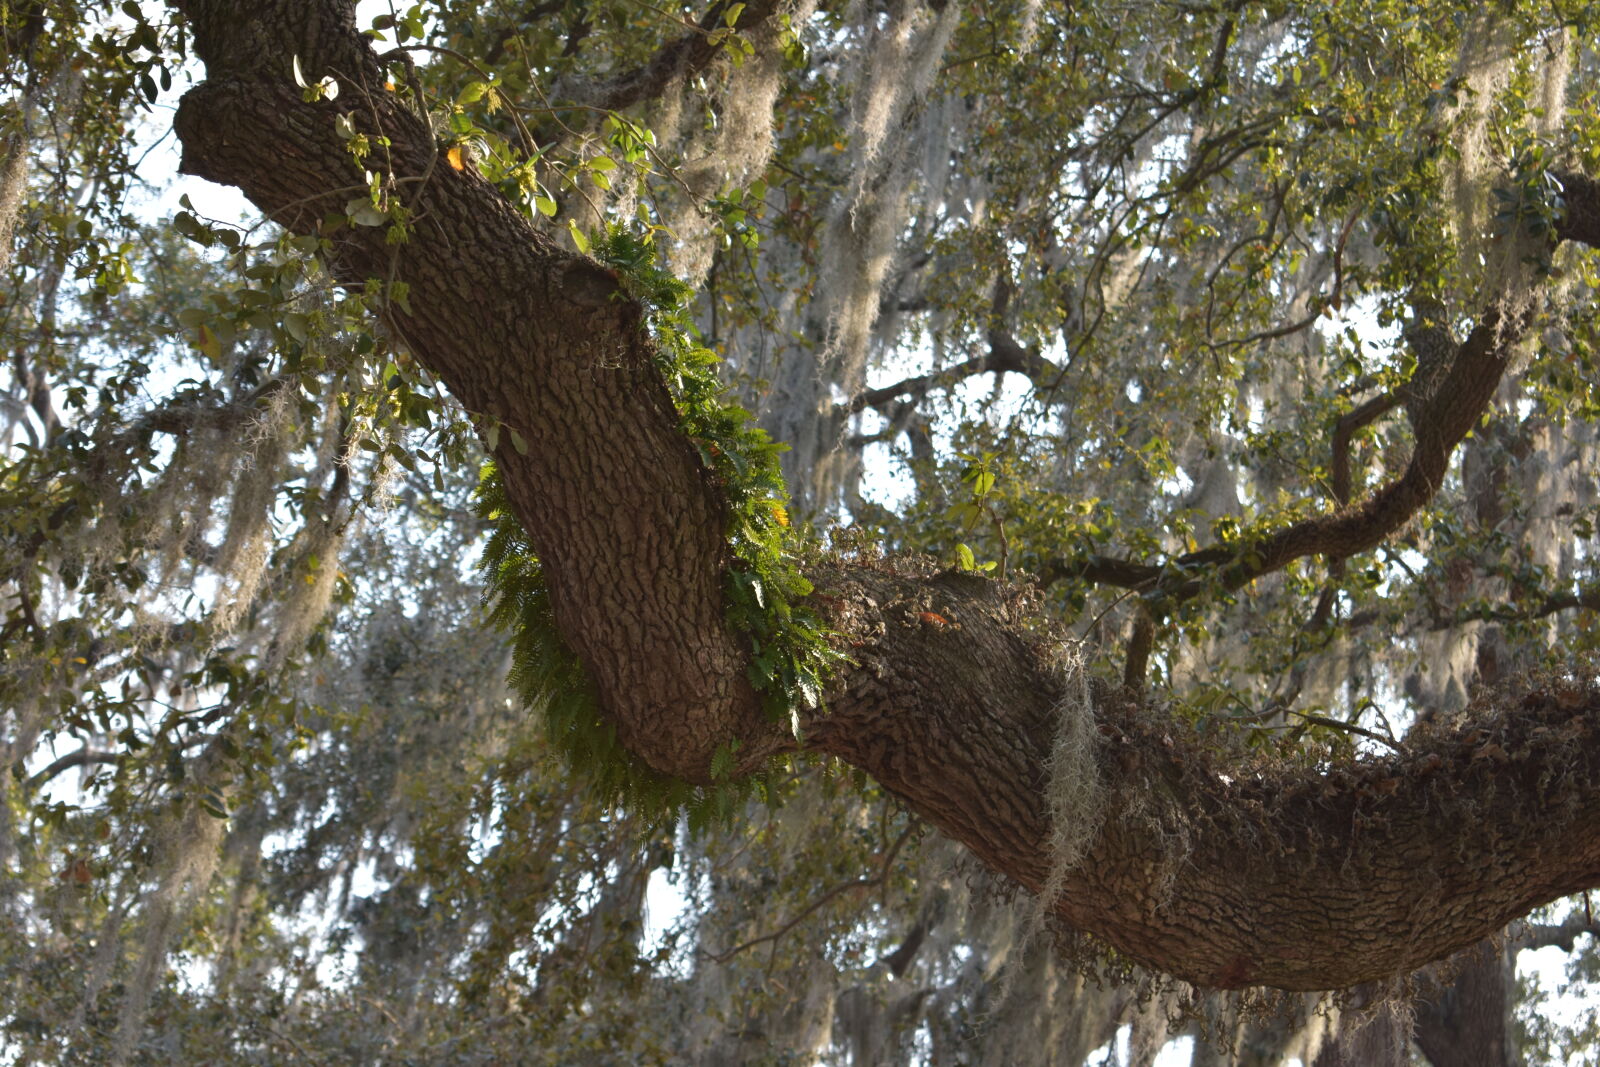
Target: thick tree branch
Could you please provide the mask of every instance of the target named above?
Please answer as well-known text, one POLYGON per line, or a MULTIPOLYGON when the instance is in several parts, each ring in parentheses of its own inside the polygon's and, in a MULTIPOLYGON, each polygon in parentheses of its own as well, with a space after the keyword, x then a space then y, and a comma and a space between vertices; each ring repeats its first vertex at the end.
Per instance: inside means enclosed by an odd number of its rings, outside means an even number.
MULTIPOLYGON (((1600 876, 1600 690, 1568 686, 1501 695, 1481 704, 1454 729, 1411 736, 1402 750, 1323 771, 1310 767, 1242 770, 1125 692, 1100 691, 1095 707, 1101 832, 1053 908, 1060 917, 1151 967, 1215 988, 1261 983, 1288 989, 1340 988, 1408 972, 1479 941, 1539 903, 1581 890, 1600 876)), ((927 578, 854 568, 818 577, 859 664, 830 694, 831 713, 810 725, 808 734, 821 749, 861 767, 992 866, 1037 892, 1050 867, 1046 765, 1064 684, 1043 649, 1019 634, 1021 621, 996 585, 956 573, 927 578), (930 610, 952 624, 932 627, 921 617, 930 610)))
MULTIPOLYGON (((1051 874, 1048 758, 1061 714, 1092 714, 1096 746, 1087 818, 1100 828, 1053 910, 1137 962, 1213 987, 1340 988, 1408 972, 1476 942, 1537 905, 1600 881, 1600 691, 1534 688, 1486 701, 1455 730, 1411 738, 1404 751, 1333 768, 1234 766, 1124 690, 1103 690, 1087 710, 1074 701, 1018 596, 973 575, 905 573, 866 564, 815 567, 816 599, 852 661, 830 685, 829 712, 806 725, 813 747, 862 768, 994 868, 1036 893, 1051 874)), ((382 72, 354 27, 348 0, 267 0, 247 7, 218 0, 181 0, 209 79, 184 97, 176 121, 187 171, 236 185, 285 227, 328 237, 331 266, 345 284, 404 282, 410 293, 384 313, 393 334, 474 413, 517 430, 528 450, 498 449, 511 505, 536 545, 548 578, 557 625, 582 660, 623 743, 662 771, 704 781, 715 749, 737 739, 742 755, 785 740, 760 714, 746 676, 747 642, 727 629, 723 601, 725 515, 719 490, 682 434, 635 307, 595 263, 554 246, 472 171, 442 167, 428 127, 383 89, 382 72), (394 187, 417 223, 408 244, 388 245, 383 227, 329 226, 360 174, 334 124, 339 113, 389 140, 394 187), (338 103, 303 101, 288 72, 294 55, 312 80, 331 72, 342 85, 338 103)), ((1185 556, 1194 569, 1096 565, 1104 574, 1156 574, 1154 590, 1172 600, 1207 582, 1236 586, 1310 552, 1351 555, 1398 528, 1439 488, 1451 454, 1492 397, 1521 324, 1490 311, 1461 347, 1443 386, 1419 408, 1417 447, 1405 474, 1367 500, 1251 543, 1185 556)))
POLYGON ((507 426, 495 455, 512 505, 543 560, 556 622, 593 680, 623 743, 664 772, 704 781, 717 746, 739 738, 743 754, 779 743, 778 730, 763 717, 745 671, 748 647, 724 619, 725 510, 718 488, 679 426, 636 303, 622 298, 610 273, 540 233, 475 172, 440 165, 432 130, 384 86, 383 70, 353 24, 353 5, 345 0, 273 0, 244 8, 217 0, 183 0, 209 79, 183 97, 176 118, 185 172, 236 185, 272 218, 296 232, 326 235, 331 269, 343 283, 359 287, 372 278, 407 286, 407 310, 395 302, 383 316, 396 337, 483 421, 507 426), (417 227, 409 243, 390 245, 384 226, 326 226, 363 177, 334 124, 341 113, 367 132, 388 137, 393 199, 404 202, 417 227), (296 54, 308 81, 332 74, 342 87, 336 101, 305 102, 290 73, 296 54))

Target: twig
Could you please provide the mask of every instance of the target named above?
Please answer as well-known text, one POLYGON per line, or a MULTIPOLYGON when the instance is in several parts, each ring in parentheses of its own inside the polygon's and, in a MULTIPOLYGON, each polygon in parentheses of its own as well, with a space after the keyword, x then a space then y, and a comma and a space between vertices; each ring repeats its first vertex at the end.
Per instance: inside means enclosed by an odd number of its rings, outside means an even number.
POLYGON ((915 828, 919 825, 919 821, 913 819, 885 853, 880 871, 874 876, 839 884, 826 891, 815 899, 794 917, 773 931, 753 938, 721 953, 702 953, 703 958, 716 963, 724 963, 741 953, 757 945, 779 940, 829 902, 850 890, 875 888, 886 882, 892 865, 898 853, 915 828))
POLYGON ((1307 723, 1350 732, 1384 744, 1396 751, 1403 753, 1404 749, 1400 742, 1392 738, 1352 723, 1345 722, 1325 716, 1288 709, 1288 713, 1299 717, 1307 723))
MULTIPOLYGON (((494 77, 468 56, 445 46, 418 44, 414 45, 401 45, 379 57, 380 61, 398 53, 402 55, 409 51, 423 51, 445 55, 455 59, 472 70, 490 87, 494 88, 494 77)), ((539 153, 537 144, 514 106, 506 108, 514 122, 530 158, 536 157, 539 153)))

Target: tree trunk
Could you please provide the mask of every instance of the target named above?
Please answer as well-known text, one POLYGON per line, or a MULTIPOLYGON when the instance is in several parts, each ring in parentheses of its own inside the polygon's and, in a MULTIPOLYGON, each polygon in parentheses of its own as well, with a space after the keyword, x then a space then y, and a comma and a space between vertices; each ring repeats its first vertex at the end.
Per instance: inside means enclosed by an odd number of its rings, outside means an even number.
POLYGON ((1485 941, 1444 966, 1443 970, 1453 978, 1449 985, 1424 994, 1416 1005, 1415 1041, 1434 1067, 1511 1067, 1513 1061, 1508 1038, 1507 1019, 1512 965, 1504 949, 1485 941))

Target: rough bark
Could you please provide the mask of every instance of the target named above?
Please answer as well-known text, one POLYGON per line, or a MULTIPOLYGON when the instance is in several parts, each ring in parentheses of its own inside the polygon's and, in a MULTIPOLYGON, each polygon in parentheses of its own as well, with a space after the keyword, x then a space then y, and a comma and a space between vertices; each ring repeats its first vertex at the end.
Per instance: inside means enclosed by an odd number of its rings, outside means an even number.
POLYGON ((745 648, 723 623, 723 507, 690 442, 678 432, 671 400, 657 371, 634 304, 613 300, 617 283, 597 263, 564 251, 532 227, 478 174, 447 165, 425 121, 385 86, 386 74, 354 25, 352 4, 285 0, 249 5, 195 0, 183 4, 209 79, 184 97, 174 124, 184 144, 183 171, 237 186, 271 217, 295 232, 329 232, 323 221, 361 193, 362 172, 333 126, 339 114, 392 142, 388 164, 409 181, 396 191, 414 214, 417 230, 408 244, 388 244, 384 227, 338 227, 331 232, 333 269, 350 285, 376 278, 408 286, 408 311, 391 304, 384 319, 408 350, 484 423, 506 426, 495 452, 511 502, 544 561, 556 620, 614 716, 622 741, 665 772, 701 780, 718 745, 736 736, 750 743, 766 728, 744 671, 745 648), (335 100, 305 103, 291 75, 295 55, 308 82, 334 75, 343 89, 335 100))
POLYGON ((1508 993, 1515 964, 1500 945, 1484 942, 1448 965, 1450 984, 1422 996, 1416 1005, 1415 1042, 1434 1067, 1508 1067, 1515 1062, 1508 1038, 1508 993))
MULTIPOLYGON (((427 125, 392 91, 343 0, 271 0, 251 5, 181 0, 209 79, 184 97, 176 120, 186 171, 237 186, 286 228, 329 235, 333 270, 351 286, 375 278, 406 283, 409 303, 383 312, 396 337, 474 413, 518 431, 526 456, 502 432, 497 452, 512 504, 543 558, 558 625, 586 666, 625 745, 661 771, 703 781, 717 746, 738 737, 750 753, 786 743, 760 715, 745 674, 746 645, 723 621, 723 503, 677 422, 635 308, 601 269, 540 235, 473 172, 444 165, 427 125), (389 162, 418 224, 409 242, 390 246, 381 227, 325 226, 362 180, 334 126, 339 113, 393 142, 389 162), (339 78, 338 100, 305 103, 289 72, 295 54, 309 79, 339 78)), ((1503 696, 1452 730, 1416 739, 1402 752, 1333 769, 1215 766, 1206 746, 1127 693, 1103 692, 1096 704, 1100 833, 1052 906, 1064 920, 1145 965, 1211 987, 1339 988, 1407 972, 1473 944, 1539 903, 1594 885, 1600 866, 1600 693, 1579 687, 1503 696)), ((839 563, 816 571, 817 602, 855 662, 833 682, 829 713, 810 724, 809 743, 872 774, 911 808, 1033 892, 1050 872, 1046 761, 1063 686, 1037 633, 1006 589, 981 579, 839 563)), ((1403 484, 1273 542, 1271 554, 1357 551, 1441 480, 1454 445, 1477 418, 1446 399, 1403 484)), ((1490 395, 1504 365, 1505 330, 1488 319, 1463 346, 1456 397, 1490 395)))

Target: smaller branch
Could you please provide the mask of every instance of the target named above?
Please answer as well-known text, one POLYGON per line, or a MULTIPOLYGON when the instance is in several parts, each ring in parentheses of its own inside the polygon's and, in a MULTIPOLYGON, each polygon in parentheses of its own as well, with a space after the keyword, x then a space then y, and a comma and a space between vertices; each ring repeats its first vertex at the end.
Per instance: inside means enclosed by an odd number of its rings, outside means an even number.
POLYGON ((1395 739, 1355 724, 1316 714, 1303 712, 1293 709, 1287 709, 1288 713, 1296 716, 1309 724, 1350 732, 1384 744, 1398 752, 1405 752, 1403 745, 1395 739))
POLYGON ((1000 544, 999 577, 1001 581, 1005 581, 1007 577, 1010 543, 1005 531, 1003 522, 996 508, 990 503, 984 503, 984 507, 990 518, 1000 544))
POLYGON ((1022 373, 1042 389, 1048 381, 1053 381, 1061 369, 1031 349, 1025 349, 1008 335, 992 331, 990 335, 991 349, 988 355, 974 357, 947 368, 921 375, 912 376, 891 385, 863 391, 835 408, 837 414, 847 416, 872 408, 880 411, 892 405, 903 396, 920 400, 936 387, 947 387, 974 376, 992 371, 1022 373))
POLYGON ((1344 415, 1336 422, 1333 435, 1331 477, 1334 498, 1342 508, 1350 503, 1350 480, 1349 449, 1354 434, 1389 412, 1400 403, 1400 397, 1391 390, 1370 399, 1344 415))
POLYGON ((1213 352, 1227 348, 1247 346, 1258 342, 1277 339, 1295 334, 1311 327, 1322 317, 1325 308, 1339 309, 1343 303, 1343 258, 1349 237, 1360 215, 1359 211, 1352 214, 1343 227, 1334 247, 1333 262, 1335 278, 1333 291, 1326 304, 1315 305, 1311 314, 1301 319, 1278 327, 1252 333, 1243 337, 1214 342, 1208 341, 1205 346, 1213 352))
POLYGON ((1449 615, 1436 614, 1429 627, 1433 631, 1451 629, 1462 624, 1474 622, 1489 622, 1506 623, 1535 621, 1566 610, 1581 609, 1600 611, 1600 584, 1591 584, 1575 591, 1548 594, 1541 602, 1525 608, 1503 606, 1485 610, 1461 609, 1449 615))
POLYGON ((741 953, 757 945, 779 940, 829 902, 850 890, 876 888, 886 883, 891 867, 901 848, 919 823, 914 819, 902 832, 886 853, 879 872, 871 877, 854 880, 836 885, 817 897, 798 914, 773 931, 756 937, 720 953, 703 953, 703 958, 716 963, 724 963, 741 953))
POLYGON ((86 746, 58 758, 28 779, 29 790, 36 790, 66 771, 79 767, 102 764, 118 763, 124 758, 125 753, 106 751, 96 751, 86 746))
MULTIPOLYGON (((434 45, 415 44, 399 46, 390 52, 378 57, 381 62, 395 56, 405 59, 408 65, 410 61, 406 53, 410 51, 423 51, 449 56, 471 69, 481 80, 492 86, 496 83, 494 76, 469 57, 449 47, 434 45)), ((529 158, 537 157, 539 151, 537 144, 515 107, 505 108, 515 123, 529 158)))
POLYGON ((1565 922, 1558 924, 1527 924, 1525 929, 1510 939, 1510 947, 1515 951, 1537 949, 1547 947, 1559 947, 1568 952, 1573 951, 1576 939, 1580 934, 1600 938, 1600 926, 1588 914, 1576 914, 1565 922))

